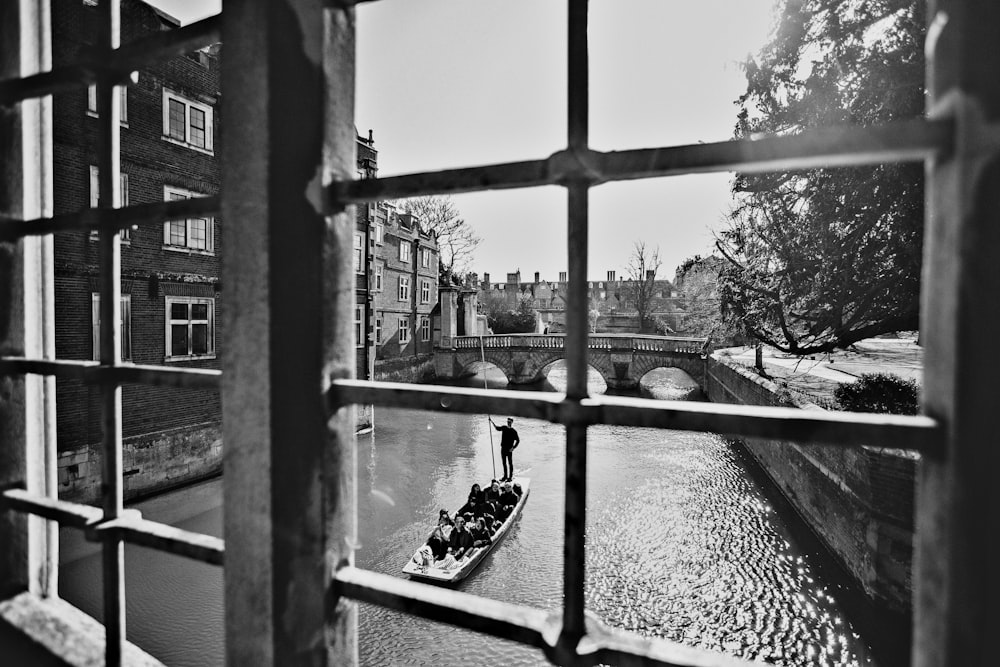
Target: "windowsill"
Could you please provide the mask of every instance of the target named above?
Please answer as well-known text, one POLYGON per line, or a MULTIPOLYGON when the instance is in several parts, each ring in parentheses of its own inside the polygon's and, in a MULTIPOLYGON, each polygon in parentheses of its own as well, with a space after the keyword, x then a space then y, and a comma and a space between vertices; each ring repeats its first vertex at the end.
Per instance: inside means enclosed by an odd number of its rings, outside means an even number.
POLYGON ((195 146, 187 142, 178 140, 167 135, 161 135, 162 140, 175 145, 187 148, 196 152, 202 153, 210 156, 214 156, 214 149, 209 149, 195 146))
MULTIPOLYGON (((100 118, 96 111, 88 110, 86 111, 86 115, 92 118, 100 118)), ((128 120, 120 120, 120 127, 129 128, 128 120)))
POLYGON ((162 245, 162 250, 193 255, 210 256, 216 256, 213 250, 204 250, 189 248, 184 246, 162 245))
POLYGON ((202 355, 172 356, 163 358, 165 363, 178 362, 202 360, 212 360, 218 358, 214 352, 210 354, 202 355))
MULTIPOLYGON (((13 647, 13 655, 5 653, 4 657, 14 664, 40 664, 87 665, 103 664, 105 657, 105 628, 101 623, 69 603, 57 598, 45 598, 25 592, 0 602, 0 624, 5 635, 13 635, 25 641, 17 641, 13 647)), ((133 644, 126 642, 123 658, 123 664, 146 666, 163 666, 159 661, 133 644)))

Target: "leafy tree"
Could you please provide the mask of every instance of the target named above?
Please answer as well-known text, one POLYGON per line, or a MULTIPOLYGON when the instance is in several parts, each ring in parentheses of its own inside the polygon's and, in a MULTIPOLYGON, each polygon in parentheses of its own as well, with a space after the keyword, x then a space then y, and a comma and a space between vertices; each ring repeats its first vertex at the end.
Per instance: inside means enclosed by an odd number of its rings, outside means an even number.
POLYGON ((680 332, 685 335, 711 338, 713 347, 723 347, 745 344, 745 337, 742 333, 742 328, 738 323, 724 317, 719 296, 719 277, 726 264, 724 259, 716 255, 704 257, 696 255, 687 259, 678 267, 675 275, 674 286, 678 291, 684 314, 680 332))
POLYGON ((622 288, 626 301, 636 309, 638 315, 640 334, 655 326, 651 316, 655 303, 655 299, 657 275, 662 263, 659 256, 659 249, 649 249, 643 241, 636 241, 633 246, 633 250, 625 272, 626 280, 622 283, 622 288))
MULTIPOLYGON (((731 185, 736 202, 727 228, 719 234, 717 245, 729 262, 719 278, 723 313, 739 321, 750 336, 789 353, 803 354, 828 351, 877 334, 917 328, 923 220, 923 167, 919 164, 896 164, 868 167, 790 171, 762 174, 739 173, 731 185)), ((746 138, 758 134, 794 134, 812 127, 843 125, 874 125, 921 116, 923 112, 923 79, 924 3, 912 0, 783 0, 773 38, 757 57, 746 60, 747 91, 741 98, 735 137, 746 138)))
POLYGON ((521 333, 535 332, 537 316, 530 294, 518 295, 515 305, 512 309, 503 295, 490 293, 482 299, 483 311, 486 315, 488 325, 494 334, 521 333))
POLYGON ((472 228, 459 214, 458 210, 450 196, 425 196, 401 201, 400 206, 402 212, 414 215, 426 229, 434 232, 437 238, 440 260, 439 267, 441 276, 455 275, 467 269, 472 261, 475 251, 481 242, 481 238, 477 236, 472 228))

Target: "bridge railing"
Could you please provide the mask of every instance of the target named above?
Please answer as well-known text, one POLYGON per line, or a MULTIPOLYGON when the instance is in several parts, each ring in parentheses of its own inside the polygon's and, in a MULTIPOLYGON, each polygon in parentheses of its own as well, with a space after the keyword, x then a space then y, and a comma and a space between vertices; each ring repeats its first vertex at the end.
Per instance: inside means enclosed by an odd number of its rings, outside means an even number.
MULTIPOLYGON (((607 334, 589 336, 588 349, 603 350, 626 350, 648 352, 669 352, 691 354, 701 354, 707 342, 707 338, 657 336, 653 335, 607 334)), ((565 345, 565 334, 504 334, 483 336, 461 336, 451 338, 454 349, 493 349, 516 348, 545 349, 563 349, 565 345)))

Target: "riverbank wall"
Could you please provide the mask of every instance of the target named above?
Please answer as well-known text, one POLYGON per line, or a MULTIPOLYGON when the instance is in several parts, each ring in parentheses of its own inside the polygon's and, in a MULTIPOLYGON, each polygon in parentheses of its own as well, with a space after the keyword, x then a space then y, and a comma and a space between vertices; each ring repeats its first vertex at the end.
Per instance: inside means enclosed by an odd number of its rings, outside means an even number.
MULTIPOLYGON (((876 605, 893 612, 908 615, 911 609, 913 536, 913 509, 917 456, 907 451, 865 446, 802 446, 788 442, 752 439, 740 443, 843 568, 860 586, 876 605)), ((759 375, 752 369, 727 359, 724 352, 716 352, 706 360, 705 393, 712 402, 770 406, 796 407, 807 410, 821 410, 819 406, 795 400, 787 389, 759 375)))
POLYGON ((374 379, 378 381, 412 383, 429 383, 435 378, 435 357, 433 353, 421 355, 375 361, 374 379))

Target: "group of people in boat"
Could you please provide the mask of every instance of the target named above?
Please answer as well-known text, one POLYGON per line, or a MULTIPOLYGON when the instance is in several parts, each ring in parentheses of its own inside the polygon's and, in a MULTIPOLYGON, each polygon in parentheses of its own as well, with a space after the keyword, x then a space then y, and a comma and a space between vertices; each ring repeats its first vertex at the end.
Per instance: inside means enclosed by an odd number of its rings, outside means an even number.
POLYGON ((452 517, 445 508, 440 510, 437 525, 425 544, 414 557, 418 564, 446 569, 452 567, 472 550, 491 544, 494 535, 517 505, 523 492, 519 484, 507 481, 502 484, 494 478, 487 489, 482 490, 479 484, 473 484, 466 503, 452 517))

